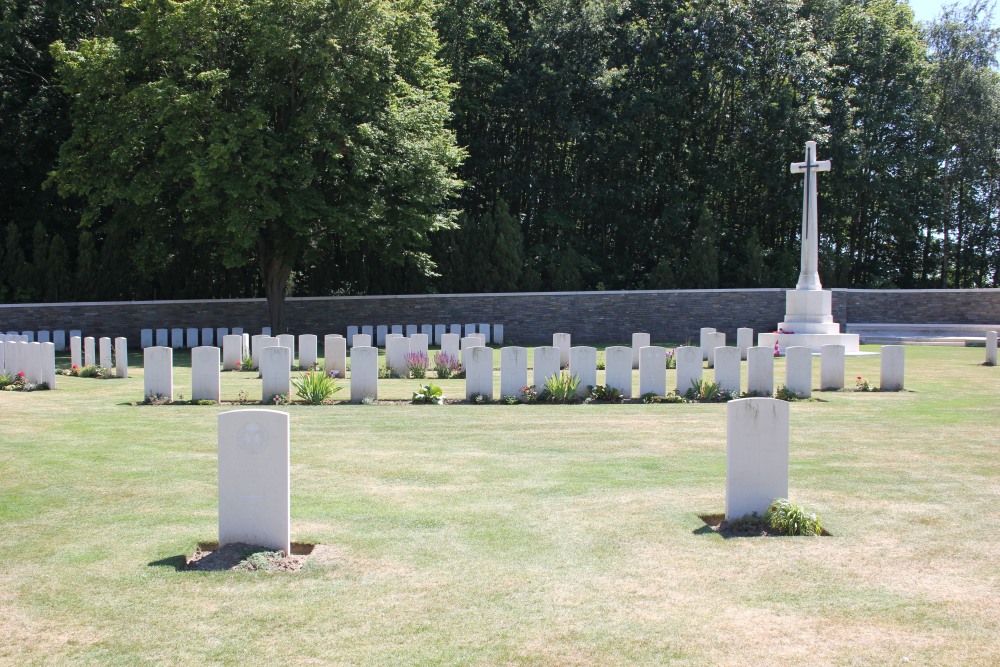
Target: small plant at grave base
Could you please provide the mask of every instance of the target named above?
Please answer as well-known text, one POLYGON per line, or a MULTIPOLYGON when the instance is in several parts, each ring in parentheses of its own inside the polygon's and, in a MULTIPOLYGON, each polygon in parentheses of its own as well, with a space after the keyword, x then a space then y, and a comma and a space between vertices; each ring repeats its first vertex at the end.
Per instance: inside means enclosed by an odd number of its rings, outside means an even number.
POLYGON ((151 393, 146 396, 142 404, 149 405, 165 405, 171 402, 168 397, 162 394, 151 393))
POLYGON ((94 365, 90 365, 81 367, 74 365, 70 370, 61 372, 63 375, 84 378, 108 379, 114 377, 114 373, 112 369, 94 365))
POLYGON ((788 402, 802 400, 801 396, 789 389, 784 385, 780 385, 776 390, 774 394, 774 398, 779 400, 788 401, 788 402))
POLYGON ((668 349, 666 352, 666 369, 676 369, 676 362, 675 349, 668 349))
POLYGON ((642 394, 639 398, 640 401, 645 404, 651 404, 658 403, 662 402, 662 397, 654 392, 649 392, 642 394))
POLYGON ((480 393, 473 393, 469 398, 469 403, 476 405, 484 405, 490 403, 491 399, 487 395, 480 393))
POLYGON ((290 380, 292 385, 298 397, 310 405, 320 405, 329 399, 335 393, 342 388, 336 384, 334 379, 321 372, 307 372, 303 377, 290 380))
POLYGON ((283 394, 275 394, 268 399, 265 404, 277 405, 281 406, 289 404, 289 400, 287 395, 283 394))
POLYGON ((622 402, 622 397, 621 393, 618 389, 601 385, 590 388, 589 398, 595 401, 618 402, 622 402))
POLYGON ((436 374, 439 379, 447 379, 455 376, 463 370, 460 362, 456 357, 444 352, 439 352, 434 355, 434 369, 436 374))
POLYGON ((794 536, 801 535, 814 536, 823 534, 819 516, 815 513, 807 513, 804 509, 787 499, 780 498, 774 500, 769 507, 764 517, 771 529, 777 533, 794 536))
POLYGON ((414 392, 411 399, 413 404, 426 404, 445 405, 445 399, 441 387, 431 384, 426 384, 419 387, 418 391, 414 392))
POLYGON ((340 379, 341 375, 340 371, 337 369, 333 369, 326 372, 326 376, 331 379, 335 380, 340 379))
POLYGON ((417 379, 422 379, 426 377, 428 367, 429 363, 427 354, 422 351, 413 351, 408 353, 404 356, 404 360, 409 372, 410 377, 417 379))
POLYGON ((360 405, 374 405, 378 403, 376 397, 369 395, 363 397, 360 401, 360 405))
POLYGON ((768 394, 756 391, 745 391, 740 394, 740 398, 768 397, 768 394))
POLYGON ((855 391, 860 392, 873 392, 877 391, 877 387, 876 387, 866 379, 862 376, 856 376, 855 391))
POLYGON ((602 356, 597 359, 596 365, 596 369, 599 370, 606 370, 606 361, 604 357, 602 356))
MULTIPOLYGON (((565 371, 557 375, 553 375, 547 378, 545 382, 544 399, 546 402, 557 403, 567 403, 575 400, 577 389, 581 381, 577 375, 572 375, 565 371)), ((541 401, 543 397, 539 397, 541 401)))
POLYGON ((253 363, 253 359, 251 355, 247 355, 242 357, 242 359, 236 363, 236 371, 242 371, 250 372, 256 370, 253 363))
POLYGON ((518 393, 521 402, 528 404, 532 404, 538 402, 538 393, 536 389, 533 385, 529 385, 519 388, 518 393))
POLYGON ((502 396, 499 402, 504 405, 517 405, 522 403, 519 397, 515 395, 506 395, 502 396))
POLYGON ((392 370, 387 366, 383 366, 381 364, 378 368, 377 375, 378 379, 389 379, 393 377, 392 370))
POLYGON ((734 393, 723 390, 720 385, 710 380, 692 380, 692 387, 686 392, 685 397, 687 400, 697 402, 726 402, 730 400, 734 397, 734 393))
POLYGON ((218 402, 214 400, 208 399, 192 399, 190 402, 191 405, 196 406, 213 406, 218 404, 218 402))
POLYGON ((685 403, 689 402, 684 397, 678 394, 674 391, 670 391, 664 396, 663 396, 659 402, 671 404, 685 403))
POLYGON ((238 394, 237 399, 237 403, 244 404, 252 403, 251 402, 249 395, 245 390, 241 390, 238 394))

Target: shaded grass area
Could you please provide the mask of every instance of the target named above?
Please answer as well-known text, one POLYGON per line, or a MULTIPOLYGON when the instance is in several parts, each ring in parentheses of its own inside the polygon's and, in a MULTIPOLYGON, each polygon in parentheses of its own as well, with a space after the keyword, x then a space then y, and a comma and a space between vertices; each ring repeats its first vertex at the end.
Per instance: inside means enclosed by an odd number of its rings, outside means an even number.
MULTIPOLYGON (((216 537, 216 414, 230 407, 129 406, 142 395, 141 368, 128 381, 61 378, 58 391, 0 396, 0 661, 111 664, 286 661, 331 664, 846 664, 996 664, 1000 659, 998 527, 1000 370, 980 366, 982 349, 907 348, 907 393, 823 393, 824 401, 792 404, 790 497, 821 515, 833 538, 725 538, 705 531, 701 517, 723 511, 725 481, 725 405, 428 406, 291 406, 293 540, 324 545, 296 574, 177 571, 177 559, 216 537)), ((223 395, 260 391, 260 382, 248 373, 223 375, 223 395)), ((878 379, 878 358, 848 358, 848 374, 878 379)), ((381 394, 408 399, 418 379, 381 382, 381 394)), ((464 395, 463 381, 447 381, 446 394, 464 395)), ((178 367, 176 381, 181 392, 190 373, 178 367)))

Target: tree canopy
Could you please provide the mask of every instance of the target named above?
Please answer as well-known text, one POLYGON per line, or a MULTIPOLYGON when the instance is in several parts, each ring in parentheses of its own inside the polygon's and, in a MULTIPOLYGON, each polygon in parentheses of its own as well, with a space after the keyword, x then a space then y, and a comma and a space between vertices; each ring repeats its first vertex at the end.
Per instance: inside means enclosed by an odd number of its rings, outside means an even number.
POLYGON ((0 23, 0 144, 4 152, 0 300, 231 297, 297 295, 489 291, 791 286, 797 274, 801 181, 787 172, 808 138, 819 141, 819 158, 834 161, 820 188, 821 277, 827 287, 1000 287, 1000 78, 996 58, 1000 41, 987 0, 947 8, 930 24, 918 24, 903 0, 716 0, 680 3, 651 0, 348 0, 338 3, 303 0, 152 0, 61 2, 6 0, 0 23))

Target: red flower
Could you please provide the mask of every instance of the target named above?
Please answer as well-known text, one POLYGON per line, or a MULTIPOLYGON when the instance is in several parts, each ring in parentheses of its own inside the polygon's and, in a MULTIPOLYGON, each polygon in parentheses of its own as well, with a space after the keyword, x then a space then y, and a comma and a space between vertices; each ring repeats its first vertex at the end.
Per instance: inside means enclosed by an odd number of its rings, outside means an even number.
POLYGON ((17 376, 20 378, 21 378, 25 377, 25 373, 23 372, 18 372, 17 376))
POLYGON ((79 369, 78 368, 78 366, 76 365, 72 365, 72 369, 75 370, 79 369))
POLYGON ((862 379, 862 376, 857 376, 857 379, 860 380, 862 379))

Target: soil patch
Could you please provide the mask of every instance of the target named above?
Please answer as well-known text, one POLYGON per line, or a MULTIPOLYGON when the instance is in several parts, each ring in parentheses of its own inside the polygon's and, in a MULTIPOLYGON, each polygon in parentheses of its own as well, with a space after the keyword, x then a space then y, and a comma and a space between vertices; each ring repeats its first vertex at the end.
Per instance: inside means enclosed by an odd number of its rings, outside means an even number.
MULTIPOLYGON (((708 514, 698 516, 711 531, 717 533, 725 538, 752 537, 785 536, 785 534, 773 531, 764 517, 755 515, 745 516, 731 522, 726 520, 724 514, 708 514)), ((826 529, 821 529, 820 536, 832 536, 826 529)))
POLYGON ((241 571, 298 572, 305 563, 315 546, 311 544, 293 543, 291 555, 281 550, 276 551, 269 548, 242 543, 231 543, 219 548, 217 543, 200 543, 191 558, 186 558, 185 569, 197 571, 221 571, 226 570, 241 571))

